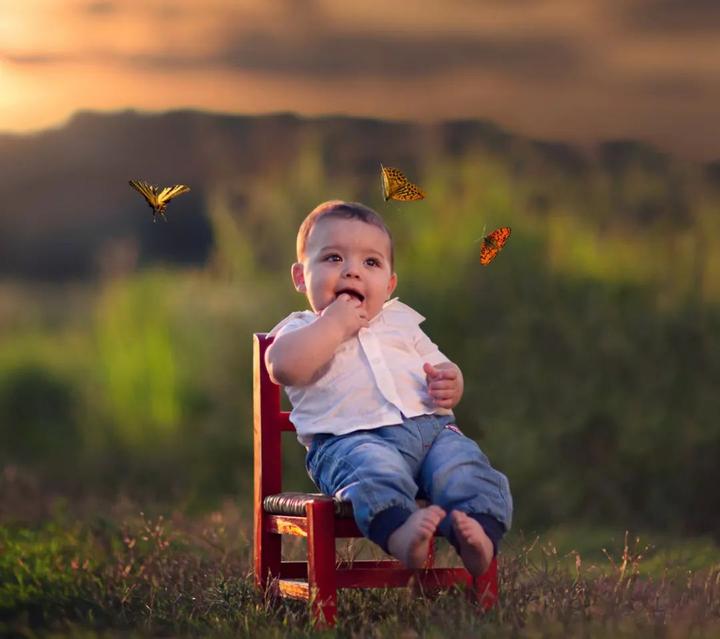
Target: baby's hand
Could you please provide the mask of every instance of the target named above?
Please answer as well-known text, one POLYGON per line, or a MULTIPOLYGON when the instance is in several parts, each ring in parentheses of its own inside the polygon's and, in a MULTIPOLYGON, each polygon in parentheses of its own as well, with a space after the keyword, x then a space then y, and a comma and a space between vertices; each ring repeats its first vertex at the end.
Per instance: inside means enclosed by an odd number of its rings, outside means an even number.
POLYGON ((360 329, 369 325, 367 314, 360 301, 356 298, 346 293, 342 293, 329 305, 322 311, 321 316, 332 322, 339 328, 343 335, 342 342, 356 335, 360 329))
POLYGON ((428 363, 424 363, 423 369, 427 377, 428 390, 436 405, 443 408, 453 408, 460 400, 463 389, 459 369, 456 365, 450 362, 445 362, 434 366, 428 363))

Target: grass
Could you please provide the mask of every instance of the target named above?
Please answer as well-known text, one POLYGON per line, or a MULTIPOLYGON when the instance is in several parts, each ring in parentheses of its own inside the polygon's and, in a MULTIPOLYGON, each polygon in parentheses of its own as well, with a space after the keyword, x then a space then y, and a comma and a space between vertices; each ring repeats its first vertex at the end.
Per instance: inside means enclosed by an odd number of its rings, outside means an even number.
MULTIPOLYGON (((500 564, 501 603, 484 616, 459 592, 450 591, 428 600, 407 589, 341 592, 338 625, 335 631, 314 631, 305 603, 264 598, 254 587, 251 570, 250 512, 228 501, 216 512, 192 517, 178 513, 140 514, 134 504, 122 503, 101 509, 102 515, 70 515, 61 509, 41 523, 10 523, 0 526, 0 635, 15 637, 207 636, 276 637, 336 636, 345 637, 434 637, 490 635, 500 637, 636 636, 673 637, 715 637, 720 629, 720 565, 717 548, 701 567, 663 559, 664 555, 630 535, 624 534, 620 546, 610 544, 600 561, 587 561, 577 550, 558 550, 551 533, 528 540, 517 534, 505 543, 500 564)), ((453 561, 447 552, 439 552, 440 562, 453 561)), ((565 529, 563 545, 571 533, 565 529)))

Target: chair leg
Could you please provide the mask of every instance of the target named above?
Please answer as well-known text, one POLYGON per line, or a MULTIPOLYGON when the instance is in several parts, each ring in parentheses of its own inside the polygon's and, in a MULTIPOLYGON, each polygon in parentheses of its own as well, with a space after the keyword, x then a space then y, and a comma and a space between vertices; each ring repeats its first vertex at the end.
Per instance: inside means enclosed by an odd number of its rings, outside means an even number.
POLYGON ((261 518, 257 524, 254 532, 255 556, 255 575, 256 585, 262 592, 266 593, 270 582, 273 577, 277 578, 280 572, 281 556, 281 536, 264 530, 263 521, 261 518))
POLYGON ((431 569, 434 567, 435 559, 436 548, 437 538, 433 537, 430 541, 428 548, 428 553, 427 558, 425 564, 425 569, 431 569))
POLYGON ((485 612, 489 610, 496 604, 498 597, 497 566, 497 558, 494 558, 487 571, 482 575, 473 579, 473 590, 476 601, 485 612))
POLYGON ((337 589, 336 582, 334 512, 333 501, 325 499, 313 501, 306 506, 308 525, 307 547, 308 555, 308 581, 311 593, 313 622, 316 626, 332 627, 336 624, 337 610, 337 589))

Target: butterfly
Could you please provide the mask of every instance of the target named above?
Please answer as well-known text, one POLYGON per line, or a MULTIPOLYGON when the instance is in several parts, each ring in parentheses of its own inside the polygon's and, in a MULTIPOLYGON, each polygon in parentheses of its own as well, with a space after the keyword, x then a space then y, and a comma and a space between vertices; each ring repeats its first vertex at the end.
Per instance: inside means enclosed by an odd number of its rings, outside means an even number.
POLYGON ((159 215, 166 220, 165 213, 168 202, 172 199, 191 190, 187 185, 178 185, 160 188, 149 184, 141 180, 130 180, 129 184, 142 195, 153 210, 153 222, 158 218, 155 216, 159 215))
POLYGON ((388 167, 384 167, 381 163, 381 177, 383 194, 385 201, 392 199, 402 201, 409 201, 420 200, 426 197, 424 191, 416 185, 410 182, 404 174, 399 169, 388 167))
POLYGON ((483 241, 480 254, 480 263, 485 266, 491 263, 506 243, 511 233, 511 227, 500 227, 483 238, 483 241))

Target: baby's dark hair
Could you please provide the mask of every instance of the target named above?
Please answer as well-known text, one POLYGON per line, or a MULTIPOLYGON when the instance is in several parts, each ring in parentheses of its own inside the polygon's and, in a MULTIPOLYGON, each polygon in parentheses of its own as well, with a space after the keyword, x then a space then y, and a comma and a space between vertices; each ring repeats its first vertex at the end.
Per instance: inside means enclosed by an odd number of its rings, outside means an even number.
POLYGON ((369 207, 357 202, 347 202, 340 200, 331 200, 318 205, 309 213, 302 223, 298 231, 296 247, 298 261, 302 261, 305 254, 306 243, 312 229, 319 220, 325 218, 355 219, 380 228, 388 237, 390 241, 390 263, 391 271, 394 267, 394 245, 391 233, 378 213, 369 207))

